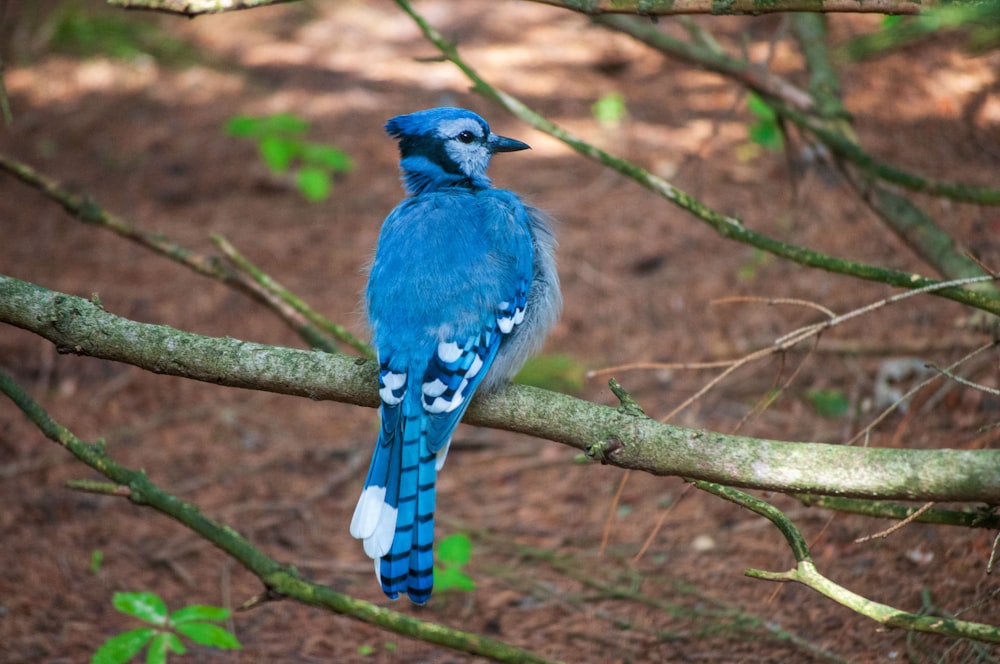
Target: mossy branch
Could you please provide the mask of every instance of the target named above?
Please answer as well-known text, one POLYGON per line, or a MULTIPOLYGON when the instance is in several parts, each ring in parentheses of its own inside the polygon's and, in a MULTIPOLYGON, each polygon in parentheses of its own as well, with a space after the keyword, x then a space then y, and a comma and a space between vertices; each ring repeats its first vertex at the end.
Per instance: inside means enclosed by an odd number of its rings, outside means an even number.
MULTIPOLYGON (((1000 504, 1000 450, 860 448, 837 445, 766 440, 689 429, 663 424, 623 408, 614 408, 535 388, 513 385, 497 393, 476 397, 465 419, 469 423, 524 433, 573 446, 610 464, 660 475, 677 475, 737 486, 779 491, 889 500, 970 501, 1000 504)), ((53 342, 60 351, 124 362, 150 371, 225 385, 343 402, 372 407, 377 405, 375 362, 331 354, 270 346, 229 338, 206 337, 160 325, 145 324, 115 316, 89 300, 56 292, 10 277, 0 276, 0 320, 33 332, 53 342)))
MULTIPOLYGON (((832 496, 794 495, 803 505, 878 518, 897 520, 907 520, 921 508, 911 505, 845 498, 832 496)), ((914 522, 994 530, 1000 529, 1000 514, 991 508, 960 510, 932 508, 921 510, 914 522)))
POLYGON ((906 0, 769 0, 765 3, 758 0, 727 0, 723 3, 716 0, 533 0, 538 2, 590 15, 613 14, 633 14, 641 16, 659 16, 693 14, 730 15, 757 15, 781 12, 859 13, 898 14, 918 14, 927 6, 906 0))
POLYGON ((781 511, 764 501, 738 490, 712 483, 699 481, 693 483, 696 487, 764 516, 776 526, 785 538, 791 549, 797 564, 793 569, 785 572, 771 572, 755 569, 746 569, 746 575, 754 578, 777 581, 794 581, 810 587, 830 599, 858 613, 887 626, 960 638, 966 638, 987 642, 1000 643, 1000 628, 990 625, 939 617, 913 614, 868 599, 837 584, 820 573, 812 560, 804 537, 791 520, 781 511))
MULTIPOLYGON (((725 2, 709 0, 533 0, 539 2, 591 15, 611 13, 656 16, 687 14, 736 15, 746 14, 757 15, 771 13, 801 11, 839 13, 918 14, 927 6, 907 0, 773 0, 763 3, 758 0, 729 0, 725 2)), ((106 0, 107 4, 123 9, 144 10, 188 16, 228 12, 291 2, 296 0, 106 0)))
POLYGON ((48 438, 60 444, 81 461, 115 483, 76 482, 74 488, 122 496, 139 505, 148 506, 176 520, 236 560, 265 584, 269 596, 288 598, 345 615, 395 633, 462 652, 482 656, 501 662, 526 662, 544 664, 548 661, 530 652, 487 637, 416 619, 337 592, 328 587, 302 579, 296 570, 267 556, 232 528, 208 518, 194 504, 184 501, 161 489, 151 481, 144 472, 125 467, 107 455, 102 443, 87 443, 59 424, 4 371, 0 371, 0 391, 8 396, 48 438))
POLYGON ((62 206, 69 215, 85 223, 107 230, 190 269, 203 276, 211 278, 238 290, 271 309, 311 347, 333 353, 338 352, 337 342, 347 345, 366 357, 372 356, 371 348, 343 327, 325 319, 300 299, 291 295, 272 278, 239 254, 228 242, 217 243, 231 260, 231 264, 221 257, 202 254, 185 247, 162 234, 137 228, 118 216, 105 209, 89 196, 74 194, 59 182, 41 173, 24 163, 0 153, 0 168, 62 206))

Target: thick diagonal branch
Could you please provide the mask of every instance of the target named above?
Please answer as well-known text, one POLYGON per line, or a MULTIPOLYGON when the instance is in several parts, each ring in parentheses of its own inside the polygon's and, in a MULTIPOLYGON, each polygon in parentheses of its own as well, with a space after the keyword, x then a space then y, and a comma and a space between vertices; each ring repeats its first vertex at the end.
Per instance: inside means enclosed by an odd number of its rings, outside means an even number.
MULTIPOLYGON (((601 462, 662 475, 677 475, 735 486, 799 493, 923 501, 979 501, 1000 505, 1000 450, 917 450, 850 447, 826 444, 773 441, 680 428, 655 422, 647 417, 536 388, 514 386, 476 399, 465 418, 469 423, 524 433, 576 447, 601 462)), ((89 300, 55 292, 27 282, 0 275, 0 321, 29 330, 52 341, 62 351, 133 364, 150 371, 219 384, 343 402, 372 407, 377 404, 375 362, 265 345, 229 338, 205 337, 164 326, 139 323, 110 314, 89 300)))

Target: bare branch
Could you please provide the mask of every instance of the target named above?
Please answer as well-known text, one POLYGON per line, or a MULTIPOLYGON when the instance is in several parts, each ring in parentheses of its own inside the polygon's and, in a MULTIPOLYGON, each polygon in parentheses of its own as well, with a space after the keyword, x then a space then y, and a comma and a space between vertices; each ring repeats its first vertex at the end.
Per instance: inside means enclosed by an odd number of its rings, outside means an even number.
POLYGON ((708 482, 695 482, 696 487, 757 513, 771 521, 784 536, 797 562, 796 567, 786 572, 770 572, 754 569, 746 569, 745 574, 753 578, 777 581, 794 581, 810 587, 830 599, 858 613, 887 626, 962 638, 969 638, 987 642, 1000 643, 1000 629, 993 625, 908 613, 887 605, 872 601, 837 584, 820 573, 813 562, 804 538, 799 530, 784 513, 768 503, 740 491, 708 482))
POLYGON ((299 0, 105 0, 108 5, 124 9, 152 11, 192 17, 205 14, 214 14, 249 9, 293 2, 299 0))
POLYGON ((929 6, 903 0, 770 0, 766 4, 755 0, 730 0, 726 3, 713 0, 533 0, 538 2, 591 15, 608 14, 634 14, 642 16, 659 16, 689 14, 735 15, 743 14, 756 15, 781 12, 911 14, 918 14, 929 6))

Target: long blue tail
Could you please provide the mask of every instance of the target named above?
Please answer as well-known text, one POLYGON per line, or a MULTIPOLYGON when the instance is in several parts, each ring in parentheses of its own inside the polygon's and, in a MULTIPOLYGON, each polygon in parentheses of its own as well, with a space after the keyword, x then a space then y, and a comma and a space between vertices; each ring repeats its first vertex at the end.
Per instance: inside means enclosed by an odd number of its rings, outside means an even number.
POLYGON ((403 403, 393 406, 383 405, 382 427, 362 494, 351 525, 351 535, 364 540, 366 553, 375 560, 376 571, 385 595, 395 600, 401 592, 406 592, 414 603, 423 604, 430 598, 433 584, 433 559, 434 515, 436 494, 437 454, 427 446, 427 416, 417 399, 404 399, 403 403))
MULTIPOLYGON (((469 405, 473 394, 495 358, 502 333, 500 323, 466 339, 461 345, 455 342, 441 342, 426 368, 414 372, 421 376, 421 382, 411 381, 406 373, 391 370, 386 362, 381 363, 379 381, 381 427, 368 475, 351 524, 351 535, 364 541, 366 554, 375 560, 376 571, 385 594, 395 600, 404 590, 414 603, 423 604, 430 598, 433 584, 433 550, 436 473, 443 463, 454 430, 469 405)), ((501 312, 511 318, 507 329, 517 325, 517 302, 501 312)))
MULTIPOLYGON (((396 501, 397 510, 394 536, 390 550, 377 562, 380 581, 386 595, 394 599, 404 590, 414 603, 423 604, 430 598, 433 585, 433 555, 436 466, 436 454, 430 451, 427 446, 426 415, 417 402, 414 413, 405 413, 401 423, 401 450, 396 501)), ((405 403, 404 408, 409 411, 411 404, 405 403)), ((393 498, 387 493, 387 503, 393 498)))

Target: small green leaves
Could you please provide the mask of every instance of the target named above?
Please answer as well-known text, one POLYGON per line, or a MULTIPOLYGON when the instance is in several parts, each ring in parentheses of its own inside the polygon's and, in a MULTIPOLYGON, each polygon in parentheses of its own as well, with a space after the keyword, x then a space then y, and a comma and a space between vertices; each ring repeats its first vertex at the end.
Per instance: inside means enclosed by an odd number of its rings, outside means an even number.
POLYGON ((310 124, 305 120, 289 113, 280 113, 275 115, 257 117, 251 116, 236 116, 229 119, 224 126, 226 133, 232 136, 258 139, 271 135, 298 135, 306 132, 310 124))
POLYGON ((111 637, 96 651, 91 660, 91 664, 123 664, 133 658, 148 644, 146 664, 166 664, 169 652, 180 655, 185 654, 187 650, 178 633, 198 644, 223 649, 238 649, 242 647, 234 635, 226 629, 211 623, 229 619, 230 611, 224 608, 202 605, 189 605, 169 614, 165 603, 157 594, 146 592, 114 593, 113 604, 116 609, 157 626, 136 629, 111 637))
POLYGON ((820 416, 828 418, 842 417, 848 413, 850 405, 849 399, 842 389, 818 389, 808 391, 807 396, 813 407, 820 416))
POLYGON ((460 569, 468 563, 471 557, 472 547, 471 541, 467 535, 459 533, 443 538, 437 545, 437 559, 434 574, 434 585, 437 590, 457 590, 467 592, 475 590, 475 582, 460 569))
POLYGON ((232 136, 255 141, 262 159, 272 173, 283 174, 293 171, 295 185, 303 196, 311 202, 320 202, 328 197, 332 189, 334 174, 351 172, 354 163, 348 154, 332 146, 305 141, 302 137, 310 127, 307 121, 292 114, 282 113, 263 117, 237 116, 229 119, 224 126, 225 132, 232 136))
POLYGON ((596 101, 592 106, 592 112, 595 119, 602 125, 612 127, 619 125, 624 120, 627 110, 624 96, 616 92, 605 95, 596 101))
POLYGON ((202 605, 191 605, 173 612, 170 616, 170 620, 173 624, 177 624, 201 620, 216 621, 223 621, 228 619, 230 615, 230 611, 226 608, 202 605))
POLYGON ((91 664, 118 664, 126 662, 139 653, 157 632, 151 628, 140 628, 119 634, 109 639, 96 651, 91 660, 91 664))
POLYGON ((234 635, 226 629, 207 622, 186 622, 175 625, 175 630, 198 644, 223 649, 240 649, 241 645, 234 635))
POLYGON ((98 549, 91 550, 89 567, 90 573, 97 574, 100 572, 103 562, 103 552, 98 549))
POLYGON ((756 94, 750 93, 747 98, 748 109, 756 119, 754 123, 749 126, 748 133, 751 142, 767 149, 775 151, 781 151, 783 144, 783 138, 776 114, 772 107, 756 94))
POLYGON ((164 625, 168 619, 166 605, 160 597, 153 593, 143 592, 136 593, 115 593, 113 600, 114 607, 120 611, 156 625, 164 625))
POLYGON ((296 175, 296 183, 299 190, 305 198, 312 202, 319 202, 326 199, 329 195, 332 188, 332 181, 327 172, 321 168, 313 167, 303 167, 296 175))

